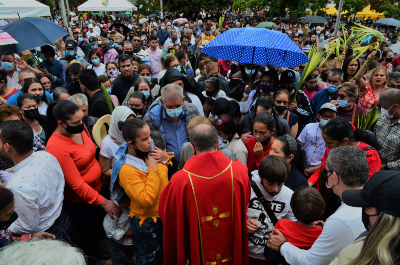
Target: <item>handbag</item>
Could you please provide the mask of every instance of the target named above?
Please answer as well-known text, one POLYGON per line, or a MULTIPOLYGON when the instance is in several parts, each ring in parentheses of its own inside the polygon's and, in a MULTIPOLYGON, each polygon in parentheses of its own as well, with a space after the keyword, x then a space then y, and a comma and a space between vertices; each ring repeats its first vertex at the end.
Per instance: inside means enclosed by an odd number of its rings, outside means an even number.
MULTIPOLYGON (((275 226, 278 221, 274 213, 271 208, 270 203, 268 200, 267 201, 258 187, 255 181, 251 181, 251 186, 259 201, 268 215, 270 219, 274 226, 275 226)), ((280 253, 280 252, 272 250, 267 246, 265 246, 264 251, 264 256, 270 265, 277 265, 281 264, 284 265, 288 264, 280 253)))

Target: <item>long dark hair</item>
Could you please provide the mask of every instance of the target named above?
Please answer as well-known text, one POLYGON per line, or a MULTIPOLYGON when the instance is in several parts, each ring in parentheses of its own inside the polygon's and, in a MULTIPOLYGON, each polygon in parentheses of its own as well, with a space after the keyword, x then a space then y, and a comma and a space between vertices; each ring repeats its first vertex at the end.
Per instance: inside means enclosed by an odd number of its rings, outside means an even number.
POLYGON ((301 172, 303 172, 306 167, 307 160, 306 158, 306 154, 303 148, 303 145, 298 141, 290 135, 286 135, 280 136, 275 139, 278 140, 283 143, 282 150, 285 156, 285 158, 288 158, 293 153, 294 157, 291 163, 293 167, 294 166, 301 172), (288 141, 289 136, 291 139, 292 137, 291 141, 295 141, 296 143, 296 151, 290 149, 290 145, 288 141))
MULTIPOLYGON (((283 134, 282 133, 283 130, 280 125, 279 121, 280 117, 274 107, 274 100, 270 97, 266 96, 262 96, 258 98, 254 106, 253 113, 254 116, 259 106, 263 108, 268 111, 269 110, 271 110, 271 113, 275 123, 275 126, 276 130, 274 134, 275 136, 279 136, 283 134)), ((255 122, 254 120, 253 124, 255 122)))
POLYGON ((142 83, 146 83, 148 85, 150 94, 148 98, 147 99, 147 105, 149 108, 154 101, 153 96, 151 94, 151 86, 147 79, 143 77, 138 77, 138 78, 134 83, 134 91, 138 91, 139 93, 139 85, 142 83))
POLYGON ((354 140, 363 142, 371 146, 377 150, 381 150, 381 146, 378 141, 375 135, 372 133, 363 129, 358 128, 354 131, 352 126, 349 121, 343 118, 338 117, 331 120, 323 127, 322 132, 328 136, 332 139, 337 141, 341 141, 346 138, 350 140, 354 139, 354 140))
POLYGON ((22 93, 27 94, 30 86, 35 83, 37 83, 41 85, 43 90, 43 96, 42 101, 45 102, 47 101, 46 91, 45 90, 42 83, 41 83, 39 79, 35 78, 29 78, 24 82, 24 86, 21 89, 22 93))
MULTIPOLYGON (((356 57, 352 56, 349 56, 344 60, 342 69, 343 71, 343 78, 344 82, 350 81, 347 73, 347 69, 349 65, 354 59, 356 57)), ((358 66, 356 72, 357 73, 359 71, 360 67, 361 64, 359 59, 357 59, 357 62, 358 66)))
POLYGON ((134 144, 137 137, 140 129, 141 129, 148 124, 140 119, 131 119, 124 122, 122 122, 120 121, 118 125, 119 129, 122 131, 122 135, 125 141, 127 142, 132 141, 134 144))
POLYGON ((57 102, 53 102, 48 106, 47 115, 47 121, 46 140, 50 139, 51 136, 58 125, 58 120, 65 122, 66 121, 70 119, 72 115, 74 115, 77 111, 81 110, 79 106, 73 102, 69 100, 64 100, 62 101, 57 102))
MULTIPOLYGON (((22 94, 18 96, 17 101, 17 106, 21 109, 25 100, 34 100, 36 102, 34 97, 32 95, 28 94, 22 94)), ((46 133, 47 128, 46 123, 41 114, 34 118, 37 120, 44 130, 46 133)), ((20 118, 24 119, 22 114, 22 117, 20 118)))
POLYGON ((275 129, 276 125, 274 117, 270 114, 266 112, 265 112, 258 114, 255 118, 253 124, 257 123, 261 123, 265 125, 269 131, 271 131, 275 129))

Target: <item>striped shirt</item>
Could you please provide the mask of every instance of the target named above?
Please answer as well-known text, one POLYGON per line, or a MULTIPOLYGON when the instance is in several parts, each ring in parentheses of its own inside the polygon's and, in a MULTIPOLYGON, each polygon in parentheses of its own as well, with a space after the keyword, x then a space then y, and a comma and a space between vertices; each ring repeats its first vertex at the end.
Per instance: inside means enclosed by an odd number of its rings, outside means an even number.
POLYGON ((387 165, 388 169, 393 170, 400 170, 400 125, 398 120, 392 124, 390 120, 386 118, 381 115, 378 119, 375 128, 375 134, 379 142, 382 146, 380 152, 382 163, 387 165))

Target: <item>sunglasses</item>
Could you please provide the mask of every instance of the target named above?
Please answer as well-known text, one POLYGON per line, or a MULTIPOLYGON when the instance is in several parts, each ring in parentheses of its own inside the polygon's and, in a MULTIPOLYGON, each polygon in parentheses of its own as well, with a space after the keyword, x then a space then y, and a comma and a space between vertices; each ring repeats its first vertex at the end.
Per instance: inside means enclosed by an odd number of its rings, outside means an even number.
POLYGON ((282 103, 286 105, 286 104, 290 103, 287 101, 279 100, 275 100, 278 104, 282 104, 282 103))
POLYGON ((140 40, 135 39, 132 41, 138 42, 142 41, 140 40))

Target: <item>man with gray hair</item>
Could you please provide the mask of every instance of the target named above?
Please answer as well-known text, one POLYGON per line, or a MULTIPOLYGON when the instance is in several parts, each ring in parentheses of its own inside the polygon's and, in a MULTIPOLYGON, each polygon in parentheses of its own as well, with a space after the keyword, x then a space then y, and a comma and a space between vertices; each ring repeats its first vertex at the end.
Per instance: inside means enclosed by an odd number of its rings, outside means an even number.
POLYGON ((388 82, 388 87, 392 88, 396 88, 400 89, 400 72, 393 72, 389 75, 388 82))
POLYGON ((219 149, 218 131, 211 124, 200 124, 191 129, 190 142, 194 155, 187 161, 182 170, 176 173, 161 193, 159 207, 159 213, 163 222, 164 258, 165 264, 199 264, 203 262, 209 264, 216 264, 224 260, 232 261, 232 264, 249 265, 247 234, 246 230, 247 218, 247 212, 246 207, 250 200, 250 183, 246 167, 238 161, 233 161, 226 157, 219 149))
MULTIPOLYGON (((351 244, 365 229, 361 217, 362 209, 349 206, 343 203, 340 207, 327 219, 321 234, 309 250, 303 250, 287 242, 286 238, 279 230, 275 229, 275 235, 271 233, 268 241, 267 246, 272 249, 280 252, 285 259, 287 263, 295 265, 312 265, 329 264, 340 252, 344 248, 351 244)), ((353 189, 362 189, 368 178, 369 169, 365 151, 349 146, 341 146, 331 150, 328 157, 325 170, 326 180, 326 186, 329 188, 342 200, 343 191, 353 189)))
POLYGON ((337 100, 337 95, 338 87, 343 81, 343 75, 344 77, 343 71, 339 68, 334 68, 329 71, 327 79, 327 86, 326 88, 319 91, 315 94, 311 101, 311 106, 313 114, 309 117, 311 117, 310 122, 311 122, 315 119, 318 114, 318 110, 320 109, 322 105, 331 101, 332 100, 337 100))
POLYGON ((106 38, 102 38, 101 46, 104 59, 104 65, 105 65, 109 62, 115 62, 116 56, 117 58, 118 53, 115 48, 112 47, 110 43, 110 40, 106 38))
POLYGON ((379 99, 379 103, 381 107, 381 114, 376 123, 375 128, 375 135, 382 147, 380 151, 382 162, 381 170, 400 170, 400 126, 399 122, 400 116, 400 90, 396 88, 391 88, 387 89, 381 93, 379 99))
POLYGON ((151 130, 151 136, 157 147, 163 150, 165 149, 169 152, 173 153, 175 157, 172 168, 168 170, 169 176, 170 177, 176 172, 182 147, 187 141, 188 132, 187 131, 187 125, 192 118, 199 115, 197 108, 194 104, 186 102, 184 96, 182 87, 176 84, 168 84, 161 89, 161 97, 156 100, 150 107, 143 120, 148 123, 151 130))
POLYGON ((178 37, 177 31, 172 29, 170 38, 167 39, 164 44, 165 47, 169 47, 169 46, 173 47, 175 45, 180 45, 181 43, 180 44, 180 39, 178 37))

